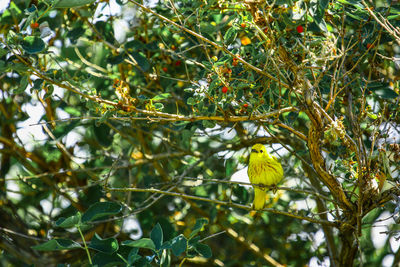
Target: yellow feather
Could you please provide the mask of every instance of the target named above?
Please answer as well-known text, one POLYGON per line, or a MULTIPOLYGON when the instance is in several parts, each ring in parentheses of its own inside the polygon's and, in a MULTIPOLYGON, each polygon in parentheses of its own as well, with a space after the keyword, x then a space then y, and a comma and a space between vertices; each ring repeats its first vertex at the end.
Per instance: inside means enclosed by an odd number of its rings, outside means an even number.
POLYGON ((253 208, 257 210, 264 208, 266 194, 266 190, 268 186, 276 185, 282 180, 283 176, 283 169, 276 157, 270 155, 262 144, 255 144, 252 148, 252 153, 251 151, 248 169, 248 174, 251 184, 260 184, 266 187, 262 187, 253 185, 255 194, 253 204, 253 208))

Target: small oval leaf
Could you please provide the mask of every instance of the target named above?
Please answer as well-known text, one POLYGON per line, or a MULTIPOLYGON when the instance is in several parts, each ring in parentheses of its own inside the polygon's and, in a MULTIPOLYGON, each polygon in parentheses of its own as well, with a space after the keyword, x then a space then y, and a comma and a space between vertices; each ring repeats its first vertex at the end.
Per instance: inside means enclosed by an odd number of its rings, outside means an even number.
POLYGON ((33 248, 33 249, 41 251, 50 251, 65 250, 69 250, 78 248, 82 248, 79 243, 75 242, 75 241, 67 239, 53 239, 49 241, 39 245, 31 247, 33 248))
POLYGON ((200 230, 201 232, 201 230, 205 224, 208 224, 208 220, 205 218, 199 218, 201 219, 197 219, 194 227, 193 228, 192 232, 189 237, 190 238, 194 237, 200 230))
POLYGON ((133 53, 131 54, 137 63, 140 68, 145 72, 149 70, 150 68, 150 64, 146 57, 145 57, 143 53, 133 53))
POLYGON ((154 251, 156 250, 154 242, 150 239, 148 238, 144 238, 137 240, 134 241, 130 240, 124 241, 123 240, 122 245, 139 248, 145 248, 150 249, 154 251))
POLYGON ((38 53, 43 51, 45 48, 45 44, 43 40, 39 37, 35 36, 26 36, 21 43, 22 47, 27 53, 32 54, 38 53))
POLYGON ((157 101, 166 99, 170 97, 172 95, 169 93, 163 93, 161 94, 160 94, 152 98, 153 101, 157 101))
POLYGON ((375 90, 374 89, 374 94, 384 99, 390 99, 397 98, 399 95, 393 90, 389 88, 380 88, 375 90))
POLYGON ((172 239, 171 243, 173 255, 178 256, 185 251, 186 251, 187 247, 187 240, 182 234, 172 239))
POLYGON ((228 29, 224 36, 224 43, 228 45, 232 43, 236 38, 237 34, 237 29, 234 27, 232 27, 228 29))
POLYGON ((153 241, 157 250, 159 250, 162 244, 163 240, 163 234, 161 226, 158 222, 151 232, 150 235, 151 240, 153 241))
POLYGON ((212 256, 212 252, 210 247, 208 245, 200 243, 197 243, 194 248, 199 254, 205 258, 210 258, 212 256))
POLYGON ((64 228, 69 228, 74 227, 79 224, 80 224, 81 220, 81 214, 82 213, 78 212, 74 215, 66 218, 63 217, 59 218, 56 222, 56 226, 64 228))
POLYGON ((100 218, 103 218, 110 215, 114 215, 118 213, 122 210, 122 206, 120 204, 113 202, 99 202, 90 206, 86 212, 82 215, 82 222, 90 222, 96 220, 100 218))
POLYGON ((88 247, 98 251, 101 252, 108 254, 111 254, 117 251, 119 247, 118 242, 115 238, 111 238, 103 239, 96 233, 95 233, 88 247))

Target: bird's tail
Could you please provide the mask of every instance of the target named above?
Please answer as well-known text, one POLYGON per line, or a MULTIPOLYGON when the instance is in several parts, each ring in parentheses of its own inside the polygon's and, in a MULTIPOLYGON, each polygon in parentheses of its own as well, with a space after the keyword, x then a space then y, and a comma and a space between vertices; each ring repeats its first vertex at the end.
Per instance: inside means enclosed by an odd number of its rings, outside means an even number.
POLYGON ((263 209, 265 203, 266 197, 266 191, 256 187, 254 190, 255 196, 254 194, 253 208, 257 210, 263 209))

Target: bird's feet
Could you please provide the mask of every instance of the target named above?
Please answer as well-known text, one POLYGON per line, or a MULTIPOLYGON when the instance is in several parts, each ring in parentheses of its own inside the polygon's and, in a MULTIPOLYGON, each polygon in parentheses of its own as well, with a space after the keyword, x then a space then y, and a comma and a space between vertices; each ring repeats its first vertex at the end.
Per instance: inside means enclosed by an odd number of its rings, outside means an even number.
POLYGON ((277 187, 274 183, 273 185, 271 185, 269 186, 269 190, 273 190, 271 191, 275 194, 278 188, 277 187))
POLYGON ((259 189, 264 190, 265 190, 269 187, 267 185, 259 183, 260 184, 255 184, 255 187, 256 185, 259 189))

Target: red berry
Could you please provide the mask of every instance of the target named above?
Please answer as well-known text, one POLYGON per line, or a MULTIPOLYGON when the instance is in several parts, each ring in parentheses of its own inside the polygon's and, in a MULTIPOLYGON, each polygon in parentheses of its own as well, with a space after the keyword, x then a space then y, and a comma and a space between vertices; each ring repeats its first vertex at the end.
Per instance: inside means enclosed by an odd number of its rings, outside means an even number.
POLYGON ((179 67, 181 64, 181 60, 179 60, 175 62, 175 66, 179 67))
POLYGON ((248 108, 249 105, 246 103, 242 106, 245 108, 248 108))
POLYGON ((296 27, 297 32, 300 33, 304 32, 304 29, 302 25, 300 25, 296 27))
POLYGON ((244 28, 246 27, 246 23, 242 22, 244 23, 241 23, 241 27, 244 28))
POLYGON ((226 92, 227 94, 228 88, 229 87, 223 86, 221 91, 223 91, 221 92, 225 94, 226 92))
POLYGON ((265 34, 266 33, 268 32, 268 27, 267 27, 263 30, 265 34))
POLYGON ((35 22, 30 25, 32 29, 35 29, 39 27, 39 24, 36 22, 35 22))
POLYGON ((373 48, 373 44, 369 43, 368 42, 366 46, 367 48, 368 49, 373 48))
POLYGON ((166 72, 168 71, 167 67, 163 67, 162 69, 165 73, 166 72))

